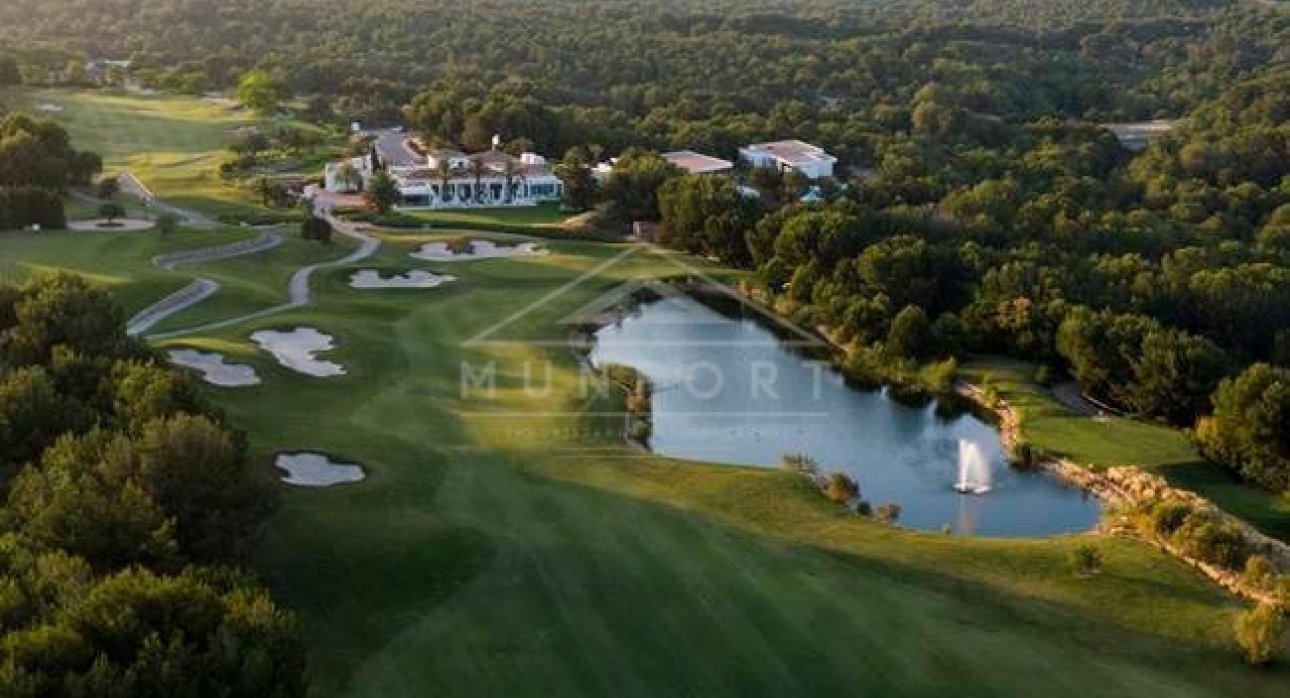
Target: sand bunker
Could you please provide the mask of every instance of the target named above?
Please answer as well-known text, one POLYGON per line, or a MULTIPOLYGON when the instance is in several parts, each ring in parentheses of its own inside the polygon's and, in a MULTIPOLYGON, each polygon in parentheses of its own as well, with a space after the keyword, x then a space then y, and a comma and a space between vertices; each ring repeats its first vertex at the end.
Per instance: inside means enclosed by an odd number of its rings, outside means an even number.
POLYGON ((285 483, 304 487, 324 487, 361 481, 365 479, 365 474, 361 466, 356 464, 335 462, 323 454, 307 452, 278 454, 275 462, 276 466, 288 474, 280 479, 285 483))
POLYGON ((149 220, 124 218, 115 220, 110 223, 102 219, 74 221, 68 223, 68 229, 76 231, 102 231, 106 232, 121 231, 138 231, 151 229, 155 226, 154 222, 149 220))
POLYGON ((454 281, 455 277, 419 270, 414 270, 401 274, 394 275, 387 279, 381 277, 380 272, 376 270, 365 269, 356 272, 351 276, 350 287, 357 289, 425 289, 434 288, 448 282, 454 281))
POLYGON ((253 366, 242 364, 227 364, 223 355, 219 353, 206 353, 189 349, 182 350, 170 350, 169 359, 173 364, 201 372, 205 381, 210 384, 222 387, 243 387, 259 385, 261 381, 253 366))
POLYGON ((316 377, 332 377, 346 374, 345 367, 336 363, 317 359, 314 355, 335 349, 334 338, 313 328, 303 327, 289 332, 284 332, 268 330, 255 332, 251 337, 262 349, 271 353, 280 364, 297 372, 316 377))
POLYGON ((470 244, 472 248, 471 252, 454 252, 449 249, 449 244, 445 242, 426 243, 416 252, 409 254, 415 258, 430 261, 444 262, 502 258, 522 256, 536 256, 549 254, 548 250, 539 247, 537 243, 527 242, 512 246, 500 246, 493 242, 485 240, 472 240, 470 244))

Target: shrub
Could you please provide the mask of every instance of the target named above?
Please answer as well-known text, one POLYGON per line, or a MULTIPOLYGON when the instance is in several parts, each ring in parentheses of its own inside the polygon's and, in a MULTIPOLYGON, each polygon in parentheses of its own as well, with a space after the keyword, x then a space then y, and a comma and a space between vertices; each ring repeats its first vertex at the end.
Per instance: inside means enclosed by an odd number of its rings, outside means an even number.
POLYGON ((1166 538, 1170 536, 1180 527, 1192 512, 1192 508, 1187 504, 1177 501, 1164 501, 1149 505, 1145 515, 1146 533, 1166 538))
POLYGON ((874 518, 884 523, 892 524, 898 520, 902 510, 900 504, 895 502, 891 502, 878 506, 874 511, 874 518))
POLYGON ((0 230, 18 229, 33 225, 39 225, 43 228, 54 229, 66 228, 66 222, 63 203, 57 192, 33 188, 0 188, 0 230))
POLYGON ((633 422, 630 433, 632 440, 642 444, 647 443, 652 434, 652 425, 648 420, 638 419, 633 422))
POLYGON ((1070 553, 1071 562, 1076 574, 1082 577, 1090 577, 1100 572, 1102 568, 1103 558, 1101 551, 1091 544, 1082 544, 1070 553))
POLYGON ((1274 566, 1266 556, 1257 554, 1249 557, 1246 561, 1242 576, 1242 581, 1251 588, 1262 591, 1274 591, 1280 581, 1274 566))
POLYGON ((929 390, 933 392, 947 393, 953 385, 958 369, 958 363, 953 357, 942 361, 932 363, 920 368, 920 382, 929 390))
POLYGON ((789 453, 782 456, 781 461, 782 467, 801 474, 810 475, 815 475, 818 471, 818 464, 815 460, 804 454, 798 453, 789 453))
POLYGON ((1013 454, 1013 459, 1017 465, 1027 468, 1033 468, 1036 464, 1039 458, 1038 452, 1032 443, 1019 439, 1014 443, 1013 454))
POLYGON ((456 255, 467 254, 472 254, 474 247, 471 238, 467 237, 455 237, 447 241, 447 250, 456 255))
POLYGON ((1051 386, 1053 382, 1052 368, 1046 364, 1041 364, 1035 369, 1034 376, 1034 381, 1041 386, 1051 386))
POLYGON ((308 214, 300 224, 301 237, 306 240, 315 240, 325 244, 330 244, 333 233, 333 226, 327 219, 308 214))
POLYGON ((1270 604, 1261 604, 1240 614, 1236 619, 1235 628, 1236 639, 1248 662, 1257 665, 1270 662, 1281 646, 1284 632, 1284 621, 1282 609, 1270 604))
POLYGON ((1187 515, 1182 525, 1171 537, 1172 542, 1188 556, 1228 569, 1239 569, 1245 562, 1248 555, 1247 545, 1242 531, 1233 523, 1222 521, 1214 512, 1197 510, 1187 515))
POLYGON ((836 472, 830 475, 824 489, 825 494, 829 500, 837 503, 844 504, 860 496, 860 488, 854 479, 844 473, 836 472))

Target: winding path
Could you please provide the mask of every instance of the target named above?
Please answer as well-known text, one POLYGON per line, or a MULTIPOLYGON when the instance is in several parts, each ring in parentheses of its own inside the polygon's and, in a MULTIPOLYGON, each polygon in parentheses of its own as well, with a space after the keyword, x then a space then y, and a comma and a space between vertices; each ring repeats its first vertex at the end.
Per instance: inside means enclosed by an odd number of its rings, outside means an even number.
POLYGON ((186 226, 193 228, 210 230, 219 226, 218 222, 201 213, 163 202, 132 173, 126 172, 117 177, 118 184, 121 190, 139 199, 145 207, 173 215, 181 219, 186 226))
MULTIPOLYGON (((148 335, 148 339, 164 339, 222 329, 249 321, 266 317, 307 306, 312 302, 310 283, 313 273, 319 269, 348 265, 365 259, 373 255, 381 245, 380 239, 363 233, 353 224, 335 218, 326 212, 326 219, 332 223, 334 230, 338 233, 359 241, 360 245, 358 249, 340 259, 309 265, 296 270, 292 275, 288 284, 288 302, 242 315, 213 322, 166 332, 148 335)), ((184 306, 189 307, 219 289, 217 284, 215 289, 184 306)), ((191 287, 201 281, 210 279, 198 279, 191 287)), ((168 302, 165 298, 158 305, 168 302)))
MULTIPOLYGON (((310 283, 315 270, 347 265, 371 257, 381 247, 381 239, 363 233, 357 225, 331 215, 331 200, 325 194, 315 199, 315 213, 329 221, 335 232, 360 242, 358 249, 340 259, 297 268, 288 282, 288 302, 250 313, 209 323, 145 336, 149 339, 164 339, 224 328, 306 306, 312 302, 310 283)), ((191 283, 139 312, 127 321, 127 334, 139 337, 170 316, 197 305, 217 292, 222 287, 216 280, 198 276, 191 283)), ((211 262, 263 252, 275 248, 283 242, 282 235, 271 230, 264 230, 258 238, 218 246, 158 255, 152 259, 152 264, 159 269, 172 270, 178 266, 211 262)), ((134 174, 126 173, 117 178, 123 190, 141 199, 146 205, 182 218, 187 226, 206 229, 217 227, 218 223, 202 214, 161 202, 134 174)))
MULTIPOLYGON (((170 316, 187 309, 206 299, 219 290, 220 285, 217 281, 204 277, 198 277, 189 284, 139 312, 127 321, 126 332, 132 336, 138 336, 170 316)), ((282 236, 274 232, 264 230, 258 238, 218 246, 158 255, 152 259, 152 264, 159 269, 172 270, 180 265, 212 262, 267 251, 276 247, 283 242, 282 236)))

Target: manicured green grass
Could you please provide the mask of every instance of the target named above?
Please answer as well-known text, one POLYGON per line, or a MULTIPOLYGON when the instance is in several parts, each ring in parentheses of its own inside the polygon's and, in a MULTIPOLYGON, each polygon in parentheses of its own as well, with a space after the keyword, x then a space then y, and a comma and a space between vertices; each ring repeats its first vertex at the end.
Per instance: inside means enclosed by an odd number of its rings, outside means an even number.
POLYGON ((960 374, 974 384, 993 384, 1002 397, 1021 412, 1023 438, 1044 451, 1096 466, 1135 465, 1157 471, 1175 485, 1195 491, 1269 534, 1290 541, 1290 497, 1276 495, 1238 482, 1223 470, 1203 459, 1184 432, 1166 426, 1118 417, 1093 419, 1065 407, 1033 381, 1034 366, 1025 362, 998 357, 980 357, 961 366, 960 374))
MULTIPOLYGON (((1088 581, 1070 574, 1067 555, 1085 536, 1029 541, 980 540, 913 533, 869 523, 834 507, 789 474, 683 463, 651 457, 620 445, 614 420, 553 416, 598 408, 577 396, 578 371, 569 353, 522 343, 470 348, 463 343, 623 248, 556 243, 563 254, 537 259, 430 265, 405 256, 425 236, 399 235, 365 268, 429 268, 459 276, 459 282, 429 291, 354 291, 343 268, 321 274, 318 306, 182 343, 230 351, 259 367, 266 384, 243 391, 211 391, 236 423, 250 430, 256 457, 267 463, 277 449, 317 448, 364 463, 370 478, 358 486, 321 490, 288 489, 258 564, 305 619, 317 695, 722 694, 880 693, 884 695, 997 694, 1120 695, 1146 690, 1178 695, 1218 695, 1235 685, 1255 696, 1281 690, 1285 676, 1248 672, 1227 646, 1233 603, 1190 571, 1135 542, 1104 539, 1107 572, 1088 581), (339 349, 326 356, 350 369, 342 379, 312 380, 279 367, 247 343, 254 328, 316 326, 338 338, 339 349), (460 396, 461 361, 498 361, 499 394, 481 402, 460 396), (526 393, 516 360, 553 359, 553 388, 547 396, 526 393), (500 408, 524 414, 503 418, 486 413, 500 408)), ((506 326, 503 339, 561 337, 556 321, 597 293, 640 272, 669 273, 668 265, 648 258, 612 269, 506 326)))
POLYGON ((20 282, 39 270, 67 269, 85 275, 108 288, 130 315, 189 283, 191 276, 184 268, 173 272, 156 269, 149 261, 158 253, 229 243, 255 236, 253 231, 230 228, 215 231, 181 231, 164 240, 154 231, 123 232, 105 231, 81 232, 68 231, 24 232, 0 232, 0 281, 20 282))
MULTIPOLYGON (((256 565, 303 621, 316 696, 467 695, 813 695, 1280 696, 1290 683, 1286 670, 1254 671, 1242 666, 1230 642, 1230 624, 1239 604, 1174 560, 1133 541, 1072 536, 1038 540, 992 540, 924 534, 872 523, 829 503, 800 479, 786 472, 694 464, 657 458, 622 445, 618 420, 594 415, 619 399, 580 396, 581 373, 569 351, 530 342, 568 337, 558 321, 606 289, 639 276, 675 273, 674 265, 647 254, 632 257, 530 307, 627 248, 586 243, 550 243, 559 254, 537 258, 433 265, 406 257, 425 235, 390 235, 381 254, 357 268, 428 268, 458 276, 458 282, 425 291, 359 291, 348 288, 349 269, 327 269, 315 281, 317 305, 207 335, 166 342, 221 351, 257 367, 265 383, 248 389, 207 391, 233 424, 247 430, 254 458, 271 474, 272 453, 287 449, 317 449, 363 463, 370 477, 358 485, 319 489, 283 488, 283 503, 257 556, 256 565), (313 326, 335 336, 339 347, 323 357, 347 366, 345 377, 316 380, 282 368, 248 341, 255 328, 313 326), (1090 541, 1104 551, 1105 571, 1089 580, 1073 575, 1068 560, 1073 548, 1090 541), (495 394, 462 394, 461 362, 497 365, 495 394), (551 364, 550 390, 542 375, 526 386, 522 369, 525 360, 551 364), (495 345, 467 341, 494 327, 495 345)), ((322 251, 302 244, 282 248, 279 259, 248 257, 202 268, 242 295, 238 305, 271 298, 291 264, 312 260, 322 251)), ((110 256, 102 276, 119 275, 118 288, 150 275, 140 249, 110 256)), ((8 237, 5 260, 56 255, 41 239, 8 237)))
POLYGON ((552 202, 531 207, 509 208, 498 208, 471 210, 445 210, 439 211, 411 210, 402 212, 412 217, 437 226, 459 226, 467 229, 474 225, 527 226, 551 226, 558 225, 572 216, 560 211, 560 204, 552 202))
POLYGON ((288 302, 287 288, 292 274, 301 267, 342 258, 358 245, 352 239, 336 235, 331 245, 301 239, 293 227, 283 226, 284 243, 269 251, 207 264, 183 267, 181 271, 190 276, 197 275, 213 279, 221 284, 221 290, 203 303, 168 318, 152 329, 154 333, 163 333, 175 329, 202 325, 254 312, 260 309, 288 302))
POLYGON ((132 172, 163 200, 217 217, 221 215, 256 215, 270 212, 253 201, 248 193, 220 180, 217 168, 238 128, 258 123, 253 115, 226 105, 198 98, 166 95, 150 96, 108 91, 22 88, 0 91, 0 97, 11 109, 26 111, 35 116, 55 120, 69 130, 76 148, 99 153, 104 159, 104 173, 132 172), (41 105, 57 105, 62 111, 41 111, 41 105))

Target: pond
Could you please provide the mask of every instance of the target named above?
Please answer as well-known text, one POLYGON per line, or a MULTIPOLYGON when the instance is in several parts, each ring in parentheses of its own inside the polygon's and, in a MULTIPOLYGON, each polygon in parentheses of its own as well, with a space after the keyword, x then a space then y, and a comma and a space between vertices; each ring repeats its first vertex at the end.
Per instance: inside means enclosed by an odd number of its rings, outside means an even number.
POLYGON ((1040 536, 1088 530, 1096 524, 1101 507, 1095 499, 1045 473, 1016 470, 1005 459, 997 429, 967 412, 952 412, 934 400, 915 407, 899 403, 883 391, 862 390, 847 385, 825 362, 808 359, 768 329, 765 321, 720 314, 690 297, 670 297, 644 303, 614 323, 599 329, 590 359, 598 366, 614 363, 631 366, 647 376, 654 385, 652 451, 664 456, 717 463, 779 468, 783 454, 802 453, 817 461, 821 472, 845 471, 859 483, 863 498, 875 506, 891 502, 901 505, 900 525, 937 531, 948 525, 956 533, 989 536, 1040 536), (963 484, 969 493, 956 492, 956 484, 963 484))

